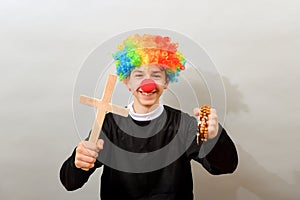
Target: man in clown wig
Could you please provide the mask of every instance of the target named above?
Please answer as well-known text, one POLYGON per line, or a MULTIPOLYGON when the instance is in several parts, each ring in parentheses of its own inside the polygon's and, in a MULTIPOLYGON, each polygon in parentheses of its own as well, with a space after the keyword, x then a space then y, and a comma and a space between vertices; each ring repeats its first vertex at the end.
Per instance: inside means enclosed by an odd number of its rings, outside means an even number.
MULTIPOLYGON (((210 108, 207 118, 207 141, 200 141, 196 134, 198 130, 199 117, 194 117, 166 105, 162 105, 160 101, 161 96, 170 83, 177 81, 180 72, 185 69, 185 60, 183 55, 177 51, 178 43, 172 43, 169 37, 145 34, 130 36, 120 45, 117 52, 113 54, 119 79, 125 84, 133 96, 133 101, 127 106, 130 110, 128 117, 121 117, 111 113, 107 113, 103 124, 101 136, 96 144, 86 141, 81 141, 70 156, 63 164, 60 171, 60 179, 65 188, 70 191, 80 188, 87 182, 91 174, 98 168, 103 166, 103 172, 101 178, 100 196, 102 200, 186 200, 194 200, 192 174, 190 160, 194 160, 199 163, 210 173, 214 175, 233 173, 237 167, 238 159, 237 152, 234 144, 226 132, 218 122, 216 109, 210 108)), ((195 116, 199 115, 199 111, 195 111, 195 116)))

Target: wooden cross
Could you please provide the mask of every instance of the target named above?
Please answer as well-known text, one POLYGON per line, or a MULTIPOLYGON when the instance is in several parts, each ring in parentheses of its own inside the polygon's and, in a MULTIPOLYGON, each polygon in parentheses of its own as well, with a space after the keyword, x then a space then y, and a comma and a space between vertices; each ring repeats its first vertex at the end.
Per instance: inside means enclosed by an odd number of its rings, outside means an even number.
POLYGON ((92 131, 89 138, 89 141, 96 143, 97 143, 102 127, 106 112, 111 112, 122 116, 127 117, 129 113, 129 109, 120 106, 114 105, 110 103, 111 98, 115 85, 117 79, 117 75, 113 74, 109 74, 103 94, 102 98, 101 100, 82 95, 80 97, 80 103, 95 107, 97 107, 97 111, 96 118, 93 125, 92 131))

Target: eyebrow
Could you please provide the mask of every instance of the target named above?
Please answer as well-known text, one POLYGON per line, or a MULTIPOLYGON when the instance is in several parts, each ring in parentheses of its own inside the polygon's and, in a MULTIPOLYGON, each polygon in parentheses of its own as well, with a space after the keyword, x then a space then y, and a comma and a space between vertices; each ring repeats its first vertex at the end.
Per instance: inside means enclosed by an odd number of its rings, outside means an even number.
MULTIPOLYGON (((163 70, 151 70, 150 73, 155 73, 155 74, 159 73, 163 73, 165 71, 163 70)), ((136 69, 137 70, 132 71, 133 75, 135 73, 144 73, 144 70, 140 70, 136 69)))
POLYGON ((162 73, 164 71, 162 70, 154 70, 156 71, 151 71, 151 73, 162 73))
POLYGON ((136 70, 132 71, 132 73, 143 73, 143 71, 141 70, 136 70))

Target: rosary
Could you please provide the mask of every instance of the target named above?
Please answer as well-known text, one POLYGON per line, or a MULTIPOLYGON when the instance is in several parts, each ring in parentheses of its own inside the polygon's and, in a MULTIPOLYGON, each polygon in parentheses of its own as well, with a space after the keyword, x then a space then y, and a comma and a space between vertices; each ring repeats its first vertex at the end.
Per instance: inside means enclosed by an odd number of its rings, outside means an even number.
POLYGON ((202 142, 203 141, 207 141, 208 135, 208 116, 210 113, 210 106, 208 105, 203 104, 201 108, 200 107, 199 116, 198 127, 196 135, 197 137, 197 142, 198 146, 200 142, 199 140, 199 136, 202 142))

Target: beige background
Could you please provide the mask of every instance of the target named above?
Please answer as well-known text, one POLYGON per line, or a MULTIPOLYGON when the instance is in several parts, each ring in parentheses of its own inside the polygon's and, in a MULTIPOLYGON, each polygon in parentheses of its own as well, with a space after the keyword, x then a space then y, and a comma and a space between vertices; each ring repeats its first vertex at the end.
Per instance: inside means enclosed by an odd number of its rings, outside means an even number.
POLYGON ((75 192, 65 192, 59 181, 58 174, 60 166, 79 141, 74 126, 72 108, 72 93, 75 80, 82 63, 93 49, 110 37, 124 31, 146 27, 158 27, 171 29, 189 36, 206 50, 222 75, 228 96, 228 110, 225 126, 238 148, 240 160, 239 167, 235 174, 215 177, 207 174, 198 164, 193 165, 195 188, 195 199, 300 199, 300 173, 298 121, 299 116, 299 69, 300 59, 298 53, 300 49, 300 3, 295 0, 263 0, 243 1, 233 0, 223 1, 219 0, 203 1, 151 0, 139 1, 135 0, 87 1, 20 1, 9 0, 0 2, 0 51, 1 55, 0 66, 0 119, 1 123, 0 130, 1 143, 0 148, 0 199, 73 199, 98 199, 100 169, 83 188, 75 192))

